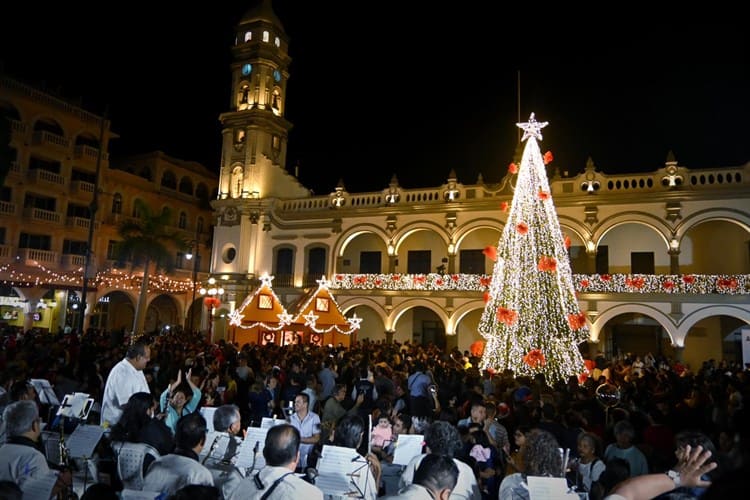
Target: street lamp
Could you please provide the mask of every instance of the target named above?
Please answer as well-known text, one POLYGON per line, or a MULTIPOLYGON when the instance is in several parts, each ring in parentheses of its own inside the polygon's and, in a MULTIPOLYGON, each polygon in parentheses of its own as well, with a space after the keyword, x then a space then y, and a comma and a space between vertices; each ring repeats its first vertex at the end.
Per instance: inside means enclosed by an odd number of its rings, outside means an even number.
POLYGON ((188 260, 193 260, 192 275, 192 296, 188 313, 188 321, 186 327, 188 329, 192 332, 193 328, 193 306, 195 302, 196 294, 196 289, 197 273, 200 257, 199 251, 200 247, 197 239, 190 242, 191 248, 195 248, 195 255, 191 252, 186 253, 185 258, 188 260))
POLYGON ((203 303, 208 309, 209 314, 208 317, 208 337, 209 343, 213 343, 213 321, 214 309, 218 308, 221 304, 221 300, 220 298, 224 293, 224 289, 216 286, 216 281, 212 276, 208 281, 208 288, 201 287, 200 294, 204 296, 203 303))

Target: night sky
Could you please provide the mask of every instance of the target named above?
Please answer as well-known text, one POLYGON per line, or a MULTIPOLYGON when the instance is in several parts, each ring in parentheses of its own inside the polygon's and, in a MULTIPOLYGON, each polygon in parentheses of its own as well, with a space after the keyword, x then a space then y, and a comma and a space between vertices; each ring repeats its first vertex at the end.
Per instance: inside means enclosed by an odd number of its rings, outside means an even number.
MULTIPOLYGON (((556 167, 572 174, 582 171, 589 155, 603 173, 652 171, 663 166, 668 152, 672 149, 680 165, 690 168, 738 166, 750 161, 750 71, 749 36, 745 25, 673 25, 611 20, 562 22, 555 13, 496 10, 496 2, 465 1, 438 8, 428 2, 316 2, 296 0, 274 0, 274 6, 289 35, 292 60, 285 115, 293 124, 287 158, 289 170, 299 162, 301 182, 318 194, 330 193, 341 178, 350 192, 382 190, 395 172, 404 188, 439 186, 454 168, 460 182, 474 183, 480 171, 488 184, 502 179, 517 142, 517 77, 520 70, 522 120, 533 110, 540 121, 549 121, 541 147, 554 153, 556 167)), ((255 0, 205 3, 197 10, 180 3, 169 9, 139 2, 107 4, 105 13, 62 2, 46 6, 30 3, 0 7, 0 16, 11 29, 0 29, 0 57, 6 73, 83 103, 84 108, 100 115, 108 105, 114 131, 122 136, 110 144, 114 155, 160 150, 179 159, 196 161, 218 171, 221 139, 218 115, 229 109, 229 65, 234 26, 255 0)))

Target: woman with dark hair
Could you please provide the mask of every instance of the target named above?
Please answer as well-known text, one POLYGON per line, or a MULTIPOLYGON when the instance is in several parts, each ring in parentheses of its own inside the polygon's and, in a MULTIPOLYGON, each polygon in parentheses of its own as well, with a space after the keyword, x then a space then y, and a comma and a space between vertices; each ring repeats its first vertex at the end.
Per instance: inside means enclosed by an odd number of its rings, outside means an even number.
POLYGON ((356 485, 363 500, 373 500, 377 498, 381 467, 378 458, 370 452, 365 458, 358 450, 362 445, 365 432, 365 425, 362 419, 356 415, 346 415, 337 422, 332 434, 332 445, 353 449, 357 455, 353 460, 361 470, 352 479, 356 479, 356 485))
POLYGON ((156 413, 157 403, 151 393, 139 392, 132 395, 124 407, 122 416, 116 425, 111 428, 110 439, 114 442, 126 442, 143 443, 151 445, 162 455, 172 452, 174 445, 174 439, 170 430, 156 413))
POLYGON ((528 476, 560 477, 562 473, 562 459, 559 449, 559 443, 551 433, 540 429, 533 429, 526 436, 526 443, 523 450, 523 459, 525 466, 524 472, 512 474, 504 478, 500 485, 499 500, 529 500, 529 492, 526 482, 528 476))

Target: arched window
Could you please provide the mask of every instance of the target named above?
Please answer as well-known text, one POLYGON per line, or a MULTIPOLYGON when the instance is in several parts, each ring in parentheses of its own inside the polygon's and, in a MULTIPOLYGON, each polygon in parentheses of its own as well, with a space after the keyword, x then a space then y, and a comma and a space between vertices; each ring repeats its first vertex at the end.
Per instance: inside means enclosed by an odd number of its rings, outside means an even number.
POLYGON ((264 42, 268 43, 270 38, 269 32, 268 31, 264 31, 263 34, 263 42, 264 42))
POLYGON ((273 113, 277 116, 281 116, 282 103, 281 92, 279 88, 275 87, 272 94, 271 99, 271 108, 273 113))
POLYGON ((115 193, 114 197, 113 198, 111 212, 114 214, 121 214, 122 212, 122 205, 123 201, 122 196, 120 193, 115 193))
POLYGON ((193 186, 192 181, 187 175, 180 180, 179 188, 179 192, 190 195, 194 194, 193 193, 193 186))
POLYGON ((176 177, 173 172, 169 171, 165 171, 162 177, 161 182, 161 186, 167 188, 177 190, 177 181, 176 177))
POLYGON ((132 216, 136 218, 141 218, 142 214, 141 213, 140 207, 140 203, 138 203, 138 200, 133 200, 133 205, 132 216))
POLYGON ((252 33, 251 31, 247 31, 246 33, 245 31, 244 40, 246 42, 248 42, 252 40, 252 33))
POLYGON ((186 213, 181 211, 179 215, 178 223, 178 227, 181 229, 186 229, 187 225, 187 217, 186 213))
POLYGON ((274 43, 276 47, 280 47, 280 39, 277 35, 277 37, 275 37, 274 43))
POLYGON ((242 192, 243 188, 243 170, 242 166, 236 166, 232 171, 230 190, 232 198, 237 198, 241 197, 242 192))

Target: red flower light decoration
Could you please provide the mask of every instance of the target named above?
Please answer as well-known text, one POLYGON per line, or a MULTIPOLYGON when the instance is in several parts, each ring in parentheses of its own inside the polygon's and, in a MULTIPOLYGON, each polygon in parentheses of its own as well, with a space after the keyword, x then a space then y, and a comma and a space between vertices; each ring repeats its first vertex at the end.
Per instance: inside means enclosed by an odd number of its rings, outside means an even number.
POLYGON ((608 274, 604 274, 600 276, 600 278, 601 280, 607 282, 611 281, 611 276, 608 274))
POLYGON ((444 282, 442 278, 437 278, 435 281, 435 283, 437 286, 442 287, 444 283, 444 282))
POLYGON ((564 245, 566 249, 570 249, 572 242, 570 237, 566 235, 564 239, 564 245))
POLYGON ((501 211, 506 212, 508 211, 509 206, 508 202, 504 202, 506 201, 502 202, 501 201, 500 207, 501 211))
POLYGON ((396 282, 400 281, 401 277, 400 275, 396 274, 392 276, 392 281, 396 282))
POLYGON ((471 344, 469 350, 472 355, 477 357, 481 357, 483 354, 485 346, 484 342, 480 340, 477 340, 471 344))
POLYGON ((523 358, 523 362, 533 369, 535 369, 541 366, 542 367, 546 365, 546 359, 544 355, 540 349, 531 349, 523 358))
POLYGON ((518 168, 516 164, 514 163, 510 163, 508 167, 508 172, 511 174, 515 174, 518 172, 518 168))
POLYGON ((695 281, 695 277, 691 275, 687 275, 682 278, 684 283, 690 285, 694 283, 695 281))
POLYGON ((538 270, 545 272, 556 272, 557 262, 554 257, 547 256, 543 256, 539 259, 538 266, 538 270))
POLYGON ((516 229, 518 233, 522 235, 526 235, 527 234, 529 230, 529 226, 524 222, 520 222, 516 225, 516 229))
POLYGON ((644 278, 640 277, 636 277, 632 278, 626 278, 625 283, 626 286, 636 289, 640 289, 644 287, 645 282, 644 278))
POLYGON ((581 280, 580 284, 582 288, 588 288, 590 284, 589 280, 585 279, 581 280))
POLYGON ((353 279, 353 283, 356 285, 365 285, 367 280, 366 276, 360 275, 359 276, 355 276, 353 279))
POLYGON ((586 317, 585 313, 581 312, 577 314, 568 314, 568 322, 572 330, 576 331, 582 329, 586 324, 586 317))
POLYGON ((451 279, 454 283, 459 281, 459 277, 460 278, 458 274, 453 274, 452 276, 451 274, 451 279))
POLYGON ((550 193, 542 190, 540 189, 538 192, 538 198, 543 201, 548 200, 550 197, 550 193))
POLYGON ((675 287, 675 283, 670 280, 666 280, 662 285, 665 290, 670 291, 675 287))
POLYGON ((426 277, 424 276, 415 276, 414 279, 414 283, 417 284, 424 284, 426 280, 426 277))
POLYGON ((337 274, 336 277, 336 281, 342 281, 344 280, 344 276, 341 274, 337 274))
POLYGON ((554 160, 554 157, 551 151, 546 151, 543 157, 543 161, 545 165, 549 164, 550 163, 554 160))
POLYGON ((490 295, 489 291, 485 291, 483 295, 483 299, 484 303, 490 302, 489 301, 490 299, 490 295))
POLYGON ((221 305, 221 301, 219 298, 215 297, 205 297, 203 301, 204 305, 208 308, 217 308, 221 305))
POLYGON ((379 278, 374 281, 375 285, 379 287, 380 286, 382 285, 382 279, 379 278))
POLYGON ((485 277, 481 277, 480 280, 480 285, 485 288, 489 286, 491 282, 491 278, 485 277))
POLYGON ((497 316, 498 320, 508 326, 511 326, 517 322, 518 316, 518 312, 505 308, 501 306, 497 310, 497 316))
POLYGON ((497 260, 497 248, 493 246, 488 246, 483 249, 483 254, 494 262, 498 261, 497 260))

